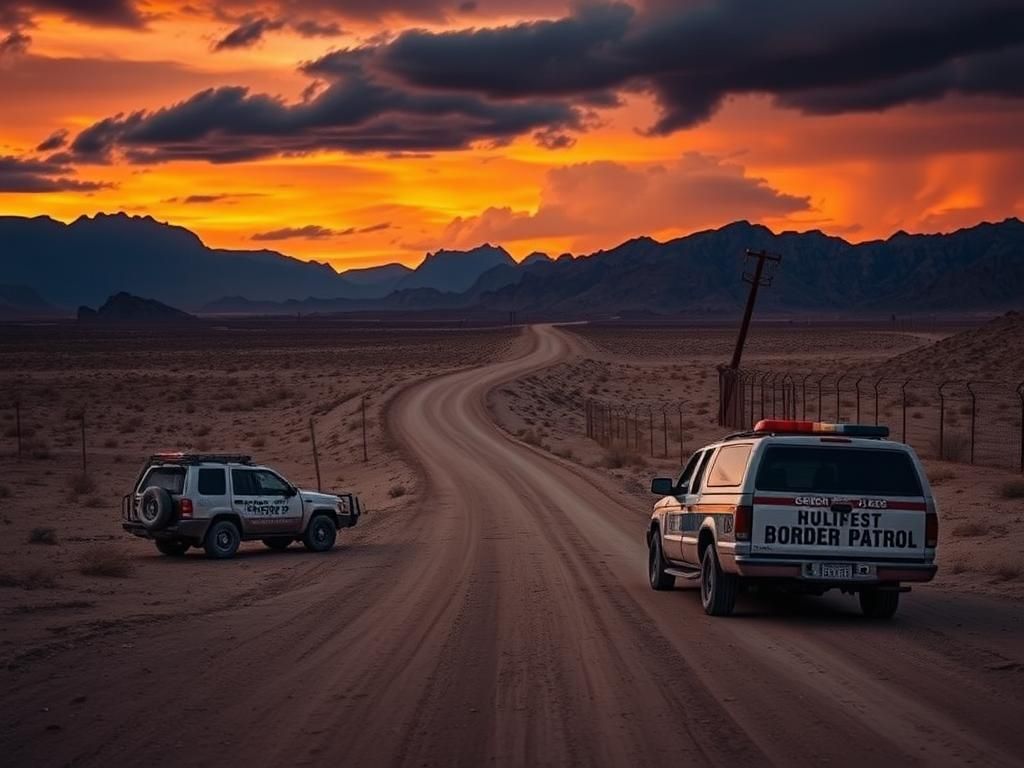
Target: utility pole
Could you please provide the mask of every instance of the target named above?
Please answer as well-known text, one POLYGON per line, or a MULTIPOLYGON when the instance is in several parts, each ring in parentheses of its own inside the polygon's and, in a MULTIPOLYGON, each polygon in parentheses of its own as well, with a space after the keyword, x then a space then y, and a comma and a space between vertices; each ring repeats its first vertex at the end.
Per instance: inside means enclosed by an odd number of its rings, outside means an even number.
POLYGON ((735 395, 735 381, 740 365, 759 289, 761 286, 770 287, 773 277, 765 274, 766 262, 775 265, 781 262, 781 255, 773 254, 763 250, 757 251, 748 249, 745 257, 756 260, 753 274, 743 272, 743 281, 751 285, 739 333, 731 362, 727 369, 732 372, 725 377, 723 392, 724 396, 720 405, 719 422, 724 425, 735 395))

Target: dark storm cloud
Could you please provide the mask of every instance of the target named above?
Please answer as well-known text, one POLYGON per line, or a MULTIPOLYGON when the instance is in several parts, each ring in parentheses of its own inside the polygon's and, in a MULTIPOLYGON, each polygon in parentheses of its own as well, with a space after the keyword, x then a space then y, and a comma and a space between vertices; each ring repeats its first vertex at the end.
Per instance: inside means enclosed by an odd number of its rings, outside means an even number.
POLYGON ((310 19, 294 22, 291 28, 300 35, 307 38, 320 37, 336 37, 343 34, 343 29, 336 22, 323 23, 310 19))
POLYGON ((317 225, 308 225, 296 228, 288 227, 252 235, 251 239, 255 241, 277 241, 289 239, 325 239, 333 237, 338 234, 335 230, 317 225))
MULTIPOLYGON (((876 0, 851 2, 724 0, 640 14, 628 5, 587 6, 565 19, 524 23, 508 27, 435 33, 415 29, 361 54, 367 65, 416 87, 477 92, 496 99, 551 94, 572 96, 615 89, 635 89, 653 92, 663 110, 653 132, 666 133, 707 119, 728 94, 765 93, 806 111, 851 111, 880 108, 955 92, 1019 96, 1019 77, 979 61, 989 55, 1024 46, 1024 5, 1017 0, 914 0, 898 3, 876 0), (884 92, 869 99, 872 90, 884 92)), ((340 51, 311 64, 310 71, 328 71, 349 53, 340 51)))
POLYGON ((159 162, 180 159, 200 159, 215 162, 233 162, 280 154, 295 154, 327 149, 352 151, 422 151, 463 148, 478 140, 502 141, 546 127, 577 127, 581 119, 576 110, 560 102, 541 99, 496 103, 467 93, 431 93, 382 85, 365 78, 355 67, 349 75, 336 78, 308 100, 294 104, 238 86, 205 90, 178 104, 152 112, 140 112, 103 119, 78 134, 70 149, 83 162, 107 162, 116 148, 131 162, 159 162))
POLYGON ((0 38, 0 57, 9 56, 15 56, 26 53, 31 42, 31 37, 23 33, 19 30, 15 30, 0 38))
POLYGON ((266 32, 278 30, 285 26, 283 21, 261 17, 245 21, 231 31, 223 38, 214 44, 214 50, 236 49, 250 47, 260 41, 266 32))
POLYGON ((68 129, 60 129, 54 132, 36 147, 37 152, 52 152, 62 147, 66 144, 69 133, 68 129))
POLYGON ((93 191, 110 186, 109 184, 76 180, 69 176, 75 172, 68 165, 52 160, 42 160, 34 158, 20 158, 12 156, 0 156, 0 192, 27 193, 35 193, 65 191, 93 191))
POLYGON ((81 23, 99 26, 142 27, 145 20, 138 4, 132 0, 0 0, 0 19, 21 19, 21 23, 27 23, 35 13, 53 13, 81 23))

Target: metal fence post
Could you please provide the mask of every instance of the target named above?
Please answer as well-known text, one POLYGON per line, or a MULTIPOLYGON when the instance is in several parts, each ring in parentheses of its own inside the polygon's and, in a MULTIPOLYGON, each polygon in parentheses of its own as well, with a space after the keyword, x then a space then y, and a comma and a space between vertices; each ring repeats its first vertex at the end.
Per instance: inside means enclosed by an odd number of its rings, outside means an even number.
POLYGON ((908 379, 903 384, 901 388, 902 396, 902 442, 908 443, 907 436, 907 405, 906 388, 912 380, 908 379))
POLYGON ((802 382, 802 420, 807 421, 807 396, 806 387, 807 379, 811 377, 814 373, 808 373, 803 377, 802 382))
POLYGON ((944 381, 939 385, 938 390, 940 402, 939 438, 939 458, 945 461, 944 440, 944 387, 950 383, 949 381, 944 381))
POLYGON ((667 406, 662 406, 663 424, 663 456, 668 459, 667 434, 667 406))
POLYGON ((822 409, 823 405, 822 390, 822 383, 828 374, 821 374, 816 383, 817 385, 817 397, 818 401, 817 408, 817 421, 822 421, 822 409))
POLYGON ((879 425, 879 387, 884 379, 884 377, 877 380, 874 385, 874 397, 875 425, 879 425))
POLYGON ((655 442, 653 420, 653 408, 649 405, 648 407, 649 423, 650 456, 653 458, 655 454, 655 442))
POLYGON ((970 462, 973 466, 975 459, 976 418, 976 395, 973 389, 970 381, 967 381, 966 387, 971 397, 971 424, 970 428, 971 432, 970 441, 970 462))
POLYGON ((856 423, 860 424, 861 420, 861 405, 860 388, 860 384, 864 377, 861 377, 856 380, 855 384, 856 394, 856 423))
MULTIPOLYGON (((684 449, 683 440, 682 412, 683 406, 681 402, 677 407, 678 415, 679 437, 680 465, 682 465, 685 458, 683 454, 684 449)), ((1022 446, 1024 446, 1024 427, 1022 427, 1022 446)), ((1024 409, 1024 394, 1021 394, 1022 409, 1024 409)), ((1022 458, 1022 471, 1024 471, 1024 458, 1022 458)))

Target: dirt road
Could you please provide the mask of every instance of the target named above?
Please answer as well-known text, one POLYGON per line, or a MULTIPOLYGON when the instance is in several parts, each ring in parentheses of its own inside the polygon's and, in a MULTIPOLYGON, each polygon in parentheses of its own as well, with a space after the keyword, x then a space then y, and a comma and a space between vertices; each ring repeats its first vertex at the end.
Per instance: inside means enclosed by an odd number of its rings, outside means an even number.
POLYGON ((571 355, 570 339, 555 328, 530 328, 517 358, 427 381, 406 391, 390 410, 391 431, 423 468, 427 492, 399 513, 367 521, 326 557, 254 550, 233 564, 189 558, 166 571, 186 584, 190 568, 231 568, 262 557, 304 558, 304 565, 235 609, 147 624, 97 628, 95 639, 1 672, 0 749, 5 765, 498 765, 819 764, 843 765, 938 764, 1021 765, 1024 743, 1024 607, 1009 603, 915 590, 892 623, 874 624, 861 620, 850 597, 807 601, 797 615, 779 615, 757 602, 742 602, 734 619, 708 619, 691 589, 654 594, 645 583, 644 510, 629 507, 599 478, 510 439, 491 422, 483 400, 495 385, 571 355))

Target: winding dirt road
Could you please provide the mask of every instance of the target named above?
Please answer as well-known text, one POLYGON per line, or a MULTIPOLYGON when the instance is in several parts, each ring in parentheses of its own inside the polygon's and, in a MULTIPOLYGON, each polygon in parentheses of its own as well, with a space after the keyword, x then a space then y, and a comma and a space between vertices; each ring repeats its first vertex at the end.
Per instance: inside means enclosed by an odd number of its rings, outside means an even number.
MULTIPOLYGON (((708 619, 690 589, 655 594, 646 584, 643 532, 646 510, 628 506, 599 478, 512 440, 492 423, 484 403, 487 391, 573 354, 571 337, 552 327, 529 328, 518 358, 416 384, 395 402, 389 417, 393 434, 423 468, 427 498, 410 499, 407 508, 343 535, 344 545, 234 609, 115 629, 71 650, 2 673, 0 753, 10 766, 83 765, 665 765, 669 764, 1022 765, 1024 758, 1024 610, 1020 605, 920 589, 908 596, 896 620, 881 625, 863 621, 850 597, 808 601, 797 615, 780 615, 755 602, 742 602, 734 619, 708 619)), ((233 567, 229 564, 190 560, 190 567, 233 567)), ((252 557, 313 557, 260 552, 252 557)))

